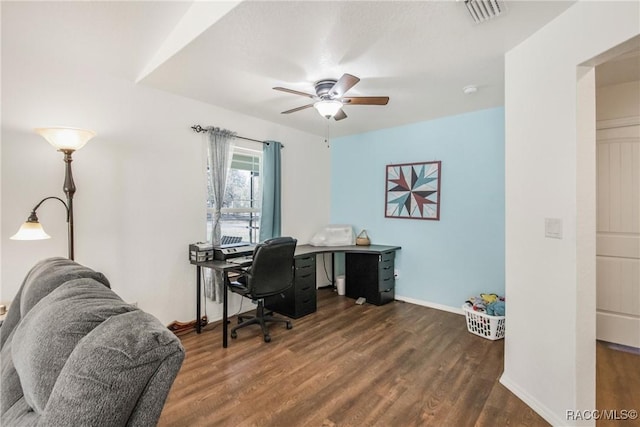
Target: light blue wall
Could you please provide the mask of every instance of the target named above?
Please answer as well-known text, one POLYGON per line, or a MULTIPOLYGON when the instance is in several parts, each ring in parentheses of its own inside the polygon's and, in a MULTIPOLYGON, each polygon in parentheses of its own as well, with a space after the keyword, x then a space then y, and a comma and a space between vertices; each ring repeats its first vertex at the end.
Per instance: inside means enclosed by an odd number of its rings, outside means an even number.
POLYGON ((468 297, 484 292, 504 293, 505 244, 504 149, 504 108, 496 108, 352 136, 337 138, 331 141, 331 222, 335 224, 353 224, 356 233, 365 228, 374 244, 391 244, 403 246, 397 255, 396 264, 399 275, 396 285, 396 295, 425 302, 459 308, 468 297), (411 163, 433 160, 442 160, 440 221, 385 218, 385 180, 386 164, 411 163))

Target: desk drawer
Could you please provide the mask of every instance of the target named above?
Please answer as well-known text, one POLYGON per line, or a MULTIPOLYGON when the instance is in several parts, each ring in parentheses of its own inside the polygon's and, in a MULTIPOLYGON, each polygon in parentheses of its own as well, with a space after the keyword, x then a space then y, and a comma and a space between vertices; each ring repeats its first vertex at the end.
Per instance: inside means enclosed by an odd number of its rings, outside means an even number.
POLYGON ((298 318, 314 312, 316 311, 317 304, 316 295, 314 292, 313 294, 309 294, 302 298, 297 299, 295 306, 295 311, 291 317, 298 318))
POLYGON ((315 264, 311 265, 307 265, 300 267, 296 267, 294 273, 296 283, 301 280, 303 281, 308 280, 312 280, 315 282, 316 275, 316 271, 315 264))
POLYGON ((314 288, 314 292, 309 292, 302 295, 297 295, 285 294, 285 298, 283 298, 279 295, 265 298, 265 307, 268 309, 291 318, 296 319, 316 311, 316 294, 314 288))
POLYGON ((395 279, 393 275, 393 274, 389 277, 384 278, 380 278, 378 285, 378 291, 380 292, 384 292, 395 288, 395 279))
POLYGON ((366 301, 375 305, 383 305, 393 301, 395 298, 395 288, 393 288, 380 292, 374 295, 370 301, 369 299, 366 301))
POLYGON ((307 270, 300 271, 296 270, 294 278, 296 288, 297 287, 306 286, 307 284, 311 284, 315 285, 316 277, 316 273, 315 269, 307 271, 307 270))
POLYGON ((303 297, 309 294, 316 294, 316 287, 315 280, 306 280, 304 281, 296 282, 294 290, 296 297, 303 297))
POLYGON ((386 267, 390 266, 393 267, 395 258, 395 251, 390 251, 392 252, 388 252, 380 254, 379 259, 379 264, 380 268, 386 267))
POLYGON ((385 279, 391 276, 391 277, 394 276, 395 262, 394 264, 393 259, 391 262, 383 263, 379 263, 378 268, 378 276, 380 280, 385 279))
POLYGON ((303 255, 305 256, 295 257, 294 262, 296 270, 299 269, 306 269, 311 267, 314 271, 315 269, 316 263, 316 259, 315 255, 303 255))

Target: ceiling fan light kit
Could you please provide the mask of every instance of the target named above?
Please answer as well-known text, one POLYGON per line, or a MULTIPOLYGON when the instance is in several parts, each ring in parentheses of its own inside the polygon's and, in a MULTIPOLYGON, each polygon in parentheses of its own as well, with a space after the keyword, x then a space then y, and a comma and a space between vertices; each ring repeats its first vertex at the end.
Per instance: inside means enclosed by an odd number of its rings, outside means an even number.
POLYGON ((343 106, 342 102, 335 100, 322 100, 317 102, 313 105, 320 115, 328 119, 335 116, 340 110, 343 106))
POLYGON ((330 79, 326 79, 318 81, 314 84, 316 95, 281 87, 275 87, 272 89, 280 91, 310 98, 316 102, 299 107, 284 111, 280 114, 288 114, 313 107, 324 117, 328 119, 332 117, 337 121, 348 118, 343 109, 344 105, 385 105, 389 102, 389 97, 344 97, 345 93, 361 80, 359 78, 349 74, 345 74, 338 80, 330 79))

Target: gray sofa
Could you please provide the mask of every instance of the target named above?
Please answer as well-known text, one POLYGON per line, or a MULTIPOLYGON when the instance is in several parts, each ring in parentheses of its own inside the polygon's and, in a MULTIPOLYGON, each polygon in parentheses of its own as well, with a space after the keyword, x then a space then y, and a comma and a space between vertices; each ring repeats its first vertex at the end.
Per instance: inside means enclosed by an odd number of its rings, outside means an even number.
POLYGON ((156 425, 168 393, 184 359, 184 350, 179 340, 154 317, 125 302, 112 291, 106 276, 65 258, 51 258, 38 262, 27 275, 0 328, 0 425, 5 426, 148 426, 156 425))

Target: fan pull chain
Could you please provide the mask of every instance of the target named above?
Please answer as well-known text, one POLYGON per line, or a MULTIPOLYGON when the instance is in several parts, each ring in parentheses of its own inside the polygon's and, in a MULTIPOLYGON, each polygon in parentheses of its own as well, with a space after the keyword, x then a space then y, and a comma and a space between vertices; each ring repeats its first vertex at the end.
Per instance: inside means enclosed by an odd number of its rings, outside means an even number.
POLYGON ((327 119, 326 122, 326 137, 324 142, 326 143, 327 148, 330 148, 330 119, 327 119))

